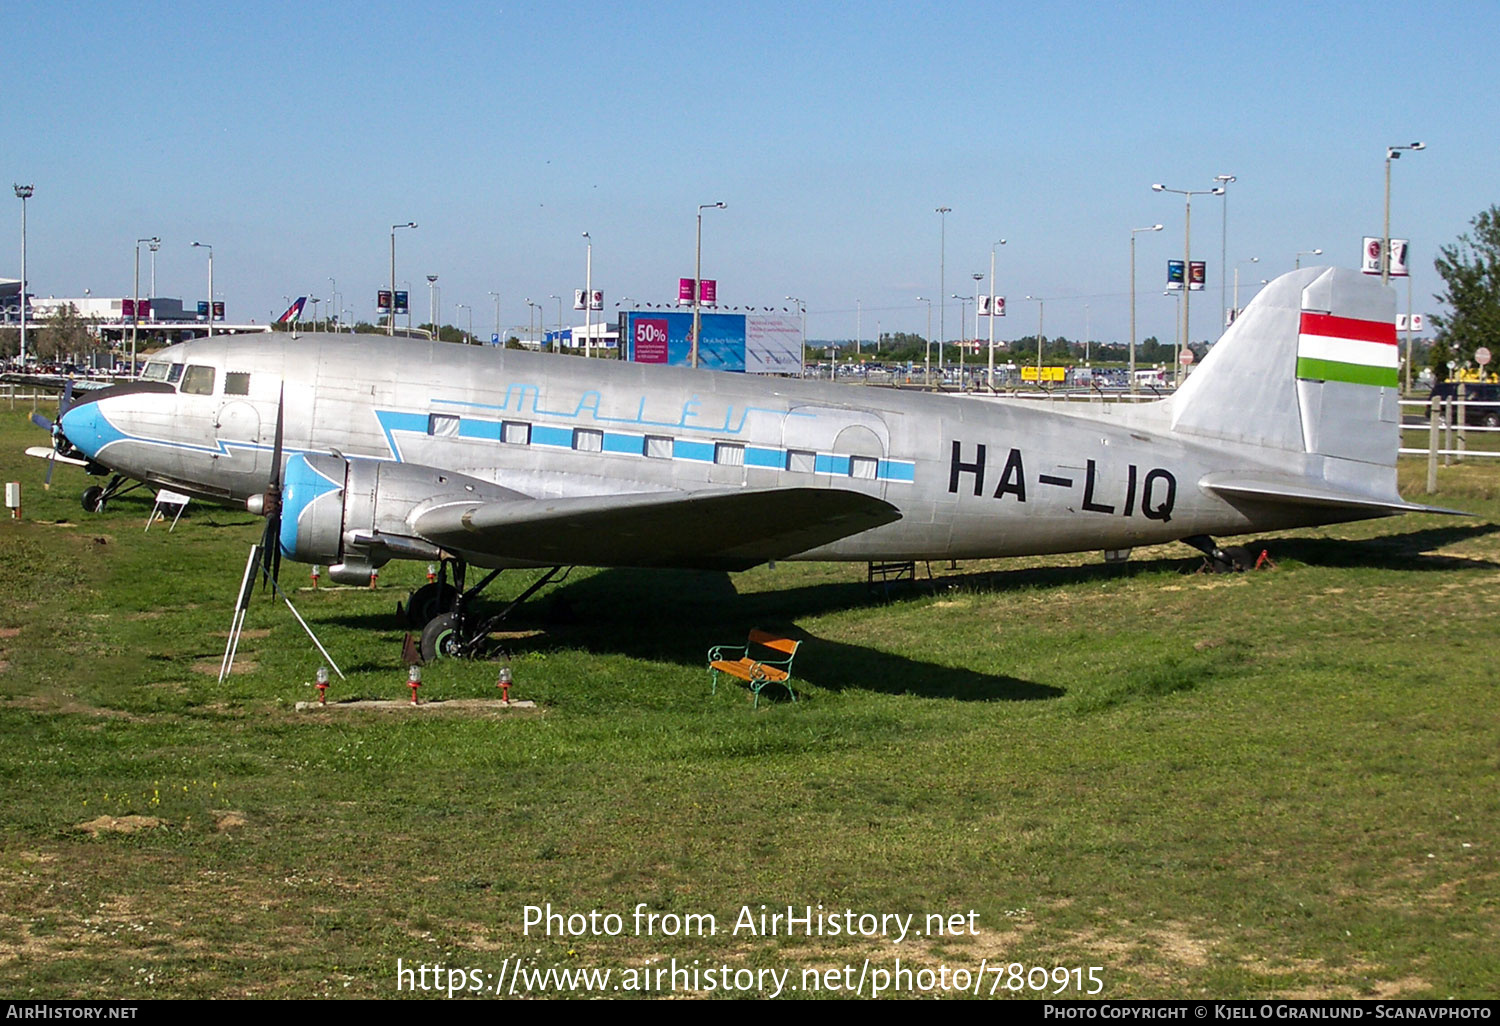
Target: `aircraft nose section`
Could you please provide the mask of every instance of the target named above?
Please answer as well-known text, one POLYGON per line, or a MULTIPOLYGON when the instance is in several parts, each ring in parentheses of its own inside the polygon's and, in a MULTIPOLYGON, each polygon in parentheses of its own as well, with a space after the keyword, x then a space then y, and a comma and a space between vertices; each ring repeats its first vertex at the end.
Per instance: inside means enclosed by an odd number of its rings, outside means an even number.
POLYGON ((125 437, 107 418, 98 401, 73 406, 63 414, 60 420, 61 429, 68 442, 91 458, 96 458, 102 449, 110 443, 125 437))

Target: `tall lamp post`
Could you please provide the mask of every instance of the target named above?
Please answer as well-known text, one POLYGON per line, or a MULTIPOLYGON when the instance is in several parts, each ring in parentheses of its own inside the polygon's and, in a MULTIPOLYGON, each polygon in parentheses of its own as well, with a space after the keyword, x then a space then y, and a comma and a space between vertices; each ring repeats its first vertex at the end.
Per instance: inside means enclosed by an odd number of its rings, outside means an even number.
POLYGON ((330 292, 328 312, 324 330, 334 330, 334 326, 338 321, 341 309, 339 301, 340 298, 336 286, 336 281, 331 275, 328 279, 331 287, 330 292))
MULTIPOLYGON (((972 298, 955 293, 950 297, 960 301, 960 325, 966 325, 967 321, 966 303, 972 302, 976 303, 976 321, 977 319, 977 300, 978 278, 983 277, 976 274, 976 295, 972 298)), ((966 340, 961 338, 958 343, 959 352, 958 371, 958 386, 960 391, 964 391, 964 375, 965 361, 964 344, 966 340)), ((977 322, 976 324, 976 337, 977 335, 977 322)))
MULTIPOLYGON (((430 322, 432 326, 431 339, 435 341, 438 337, 436 306, 436 282, 440 276, 434 274, 430 274, 425 277, 429 284, 430 314, 430 322)), ((394 296, 391 304, 394 305, 394 296)))
POLYGON ((931 299, 919 296, 916 301, 927 303, 927 326, 924 362, 924 386, 931 386, 932 314, 931 299))
POLYGON ((726 202, 720 201, 714 203, 698 205, 697 216, 695 271, 693 305, 693 333, 690 351, 690 365, 696 369, 699 365, 699 339, 701 327, 701 258, 702 212, 706 209, 726 209, 726 202))
MULTIPOLYGON (((560 347, 563 327, 563 311, 562 306, 563 300, 561 295, 549 295, 549 298, 556 299, 558 306, 558 330, 556 338, 557 343, 560 347)), ((553 347, 550 343, 547 347, 547 351, 553 351, 553 347)))
POLYGON ((419 226, 414 222, 403 224, 393 225, 390 234, 390 287, 391 295, 388 319, 388 334, 393 337, 395 333, 395 287, 396 283, 395 266, 395 234, 398 229, 414 229, 419 226))
POLYGON ((1137 335, 1136 328, 1136 234, 1143 232, 1154 232, 1163 230, 1163 224, 1156 225, 1131 230, 1131 301, 1129 367, 1131 393, 1135 393, 1137 388, 1135 380, 1137 335))
POLYGON ((1234 271, 1234 315, 1237 320, 1239 310, 1239 273, 1240 267, 1248 263, 1252 264, 1260 262, 1258 257, 1253 257, 1236 263, 1234 271))
POLYGON ((1315 256, 1322 255, 1323 251, 1320 247, 1310 251, 1298 251, 1295 258, 1294 269, 1300 269, 1300 257, 1303 255, 1311 255, 1315 256))
POLYGON ((1221 260, 1219 271, 1221 278, 1221 317, 1224 322, 1221 326, 1221 335, 1223 328, 1227 328, 1228 319, 1227 314, 1227 296, 1226 291, 1228 282, 1223 270, 1227 265, 1227 185, 1236 182, 1236 176, 1222 174, 1215 177, 1214 181, 1219 183, 1224 190, 1223 195, 1221 234, 1221 260))
POLYGON ((500 293, 491 290, 487 295, 491 296, 494 302, 495 314, 495 323, 494 334, 498 340, 500 332, 500 293))
POLYGON ((22 371, 25 371, 27 352, 27 278, 26 259, 27 255, 26 234, 26 214, 27 200, 34 194, 34 186, 30 184, 14 184, 14 193, 22 201, 21 238, 21 279, 19 296, 20 308, 20 328, 19 353, 22 371))
POLYGON ((1388 284, 1390 261, 1390 210, 1391 162, 1399 157, 1401 151, 1419 151, 1425 149, 1425 142, 1415 142, 1408 145, 1388 146, 1385 164, 1385 195, 1381 279, 1383 285, 1388 284))
MULTIPOLYGON (((544 314, 544 308, 538 303, 534 302, 528 298, 526 301, 528 308, 528 314, 529 324, 540 323, 545 331, 544 314), (534 309, 535 313, 531 313, 534 309)), ((535 338, 535 328, 529 328, 529 331, 532 335, 532 341, 538 344, 538 350, 540 347, 535 338)))
POLYGON ((1043 341, 1044 320, 1045 298, 1027 295, 1026 300, 1038 302, 1039 308, 1039 320, 1037 350, 1037 387, 1041 389, 1042 381, 1043 341))
POLYGON ((191 247, 198 248, 205 248, 208 252, 208 281, 207 334, 210 339, 213 335, 214 313, 214 282, 213 259, 213 245, 194 241, 191 247))
POLYGON ((1191 276, 1192 263, 1190 257, 1191 199, 1192 195, 1223 195, 1225 190, 1221 185, 1208 190, 1186 190, 1170 189, 1158 183, 1152 185, 1153 191, 1185 195, 1185 223, 1184 274, 1182 308, 1182 338, 1179 343, 1177 355, 1177 367, 1174 380, 1177 385, 1181 383, 1181 347, 1187 345, 1189 340, 1191 276))
POLYGON ((951 207, 941 206, 934 211, 939 213, 941 225, 940 234, 940 265, 939 312, 938 363, 939 374, 941 379, 943 364, 943 344, 945 337, 945 316, 946 302, 944 298, 945 294, 945 250, 946 228, 946 213, 951 212, 951 207))
MULTIPOLYGON (((153 251, 160 243, 159 237, 136 239, 135 249, 134 272, 134 294, 132 310, 131 355, 131 378, 135 377, 139 315, 139 251, 142 244, 151 244, 153 251)), ((210 304, 210 319, 212 312, 212 308, 210 304)))
POLYGON ((148 247, 150 254, 150 289, 149 298, 154 301, 156 297, 156 254, 160 248, 161 242, 160 238, 153 237, 149 242, 148 247))
POLYGON ((805 378, 806 336, 806 306, 804 300, 788 295, 785 299, 796 304, 799 308, 801 323, 801 343, 799 347, 799 378, 805 378))
POLYGON ((995 307, 995 292, 996 248, 1006 244, 1006 240, 1002 238, 996 241, 992 246, 989 282, 990 280, 990 314, 988 338, 988 387, 992 393, 995 387, 994 372, 994 326, 997 315, 995 307))

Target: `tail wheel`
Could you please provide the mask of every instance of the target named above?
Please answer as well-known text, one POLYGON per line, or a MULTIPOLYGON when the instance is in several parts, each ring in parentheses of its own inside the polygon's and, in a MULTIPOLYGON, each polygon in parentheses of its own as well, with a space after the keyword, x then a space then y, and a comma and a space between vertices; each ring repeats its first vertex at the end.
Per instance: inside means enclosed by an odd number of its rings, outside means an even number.
POLYGON ((105 504, 103 487, 97 485, 86 488, 81 495, 81 505, 86 512, 93 513, 102 512, 105 504))

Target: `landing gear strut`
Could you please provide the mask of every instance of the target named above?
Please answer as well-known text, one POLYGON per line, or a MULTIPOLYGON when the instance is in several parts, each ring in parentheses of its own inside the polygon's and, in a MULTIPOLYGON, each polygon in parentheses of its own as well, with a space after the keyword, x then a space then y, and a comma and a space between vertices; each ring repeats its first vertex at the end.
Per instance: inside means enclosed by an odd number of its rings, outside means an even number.
POLYGON ((1220 548, 1211 537, 1204 535, 1182 538, 1183 542, 1192 546, 1202 552, 1206 558, 1205 569, 1213 573, 1241 572, 1255 568, 1255 561, 1249 551, 1241 547, 1220 548))
MULTIPOLYGON (((424 664, 440 658, 476 657, 483 654, 491 632, 525 601, 545 586, 567 575, 564 567, 554 566, 496 614, 482 618, 475 616, 469 608, 472 602, 503 570, 492 570, 473 588, 464 588, 466 566, 461 560, 452 560, 454 585, 447 584, 447 560, 437 582, 425 586, 413 594, 408 616, 413 616, 423 592, 428 592, 428 601, 437 604, 445 593, 452 595, 444 611, 426 620, 422 628, 419 651, 424 664)), ((444 609, 439 603, 435 608, 444 609)))
POLYGON ((141 486, 141 482, 133 482, 126 486, 127 479, 118 474, 112 476, 107 486, 91 486, 85 489, 81 496, 81 505, 86 512, 99 513, 104 511, 109 500, 120 494, 125 494, 141 486))

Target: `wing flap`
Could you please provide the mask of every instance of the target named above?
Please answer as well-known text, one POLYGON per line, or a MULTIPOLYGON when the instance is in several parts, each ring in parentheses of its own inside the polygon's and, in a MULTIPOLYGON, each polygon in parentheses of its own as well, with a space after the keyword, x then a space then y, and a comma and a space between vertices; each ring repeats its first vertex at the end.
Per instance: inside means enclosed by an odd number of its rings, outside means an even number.
POLYGON ((738 570, 805 551, 900 519, 899 510, 881 499, 855 491, 827 488, 648 493, 450 504, 423 512, 412 526, 423 538, 445 547, 511 559, 567 565, 634 567, 691 567, 738 570))

